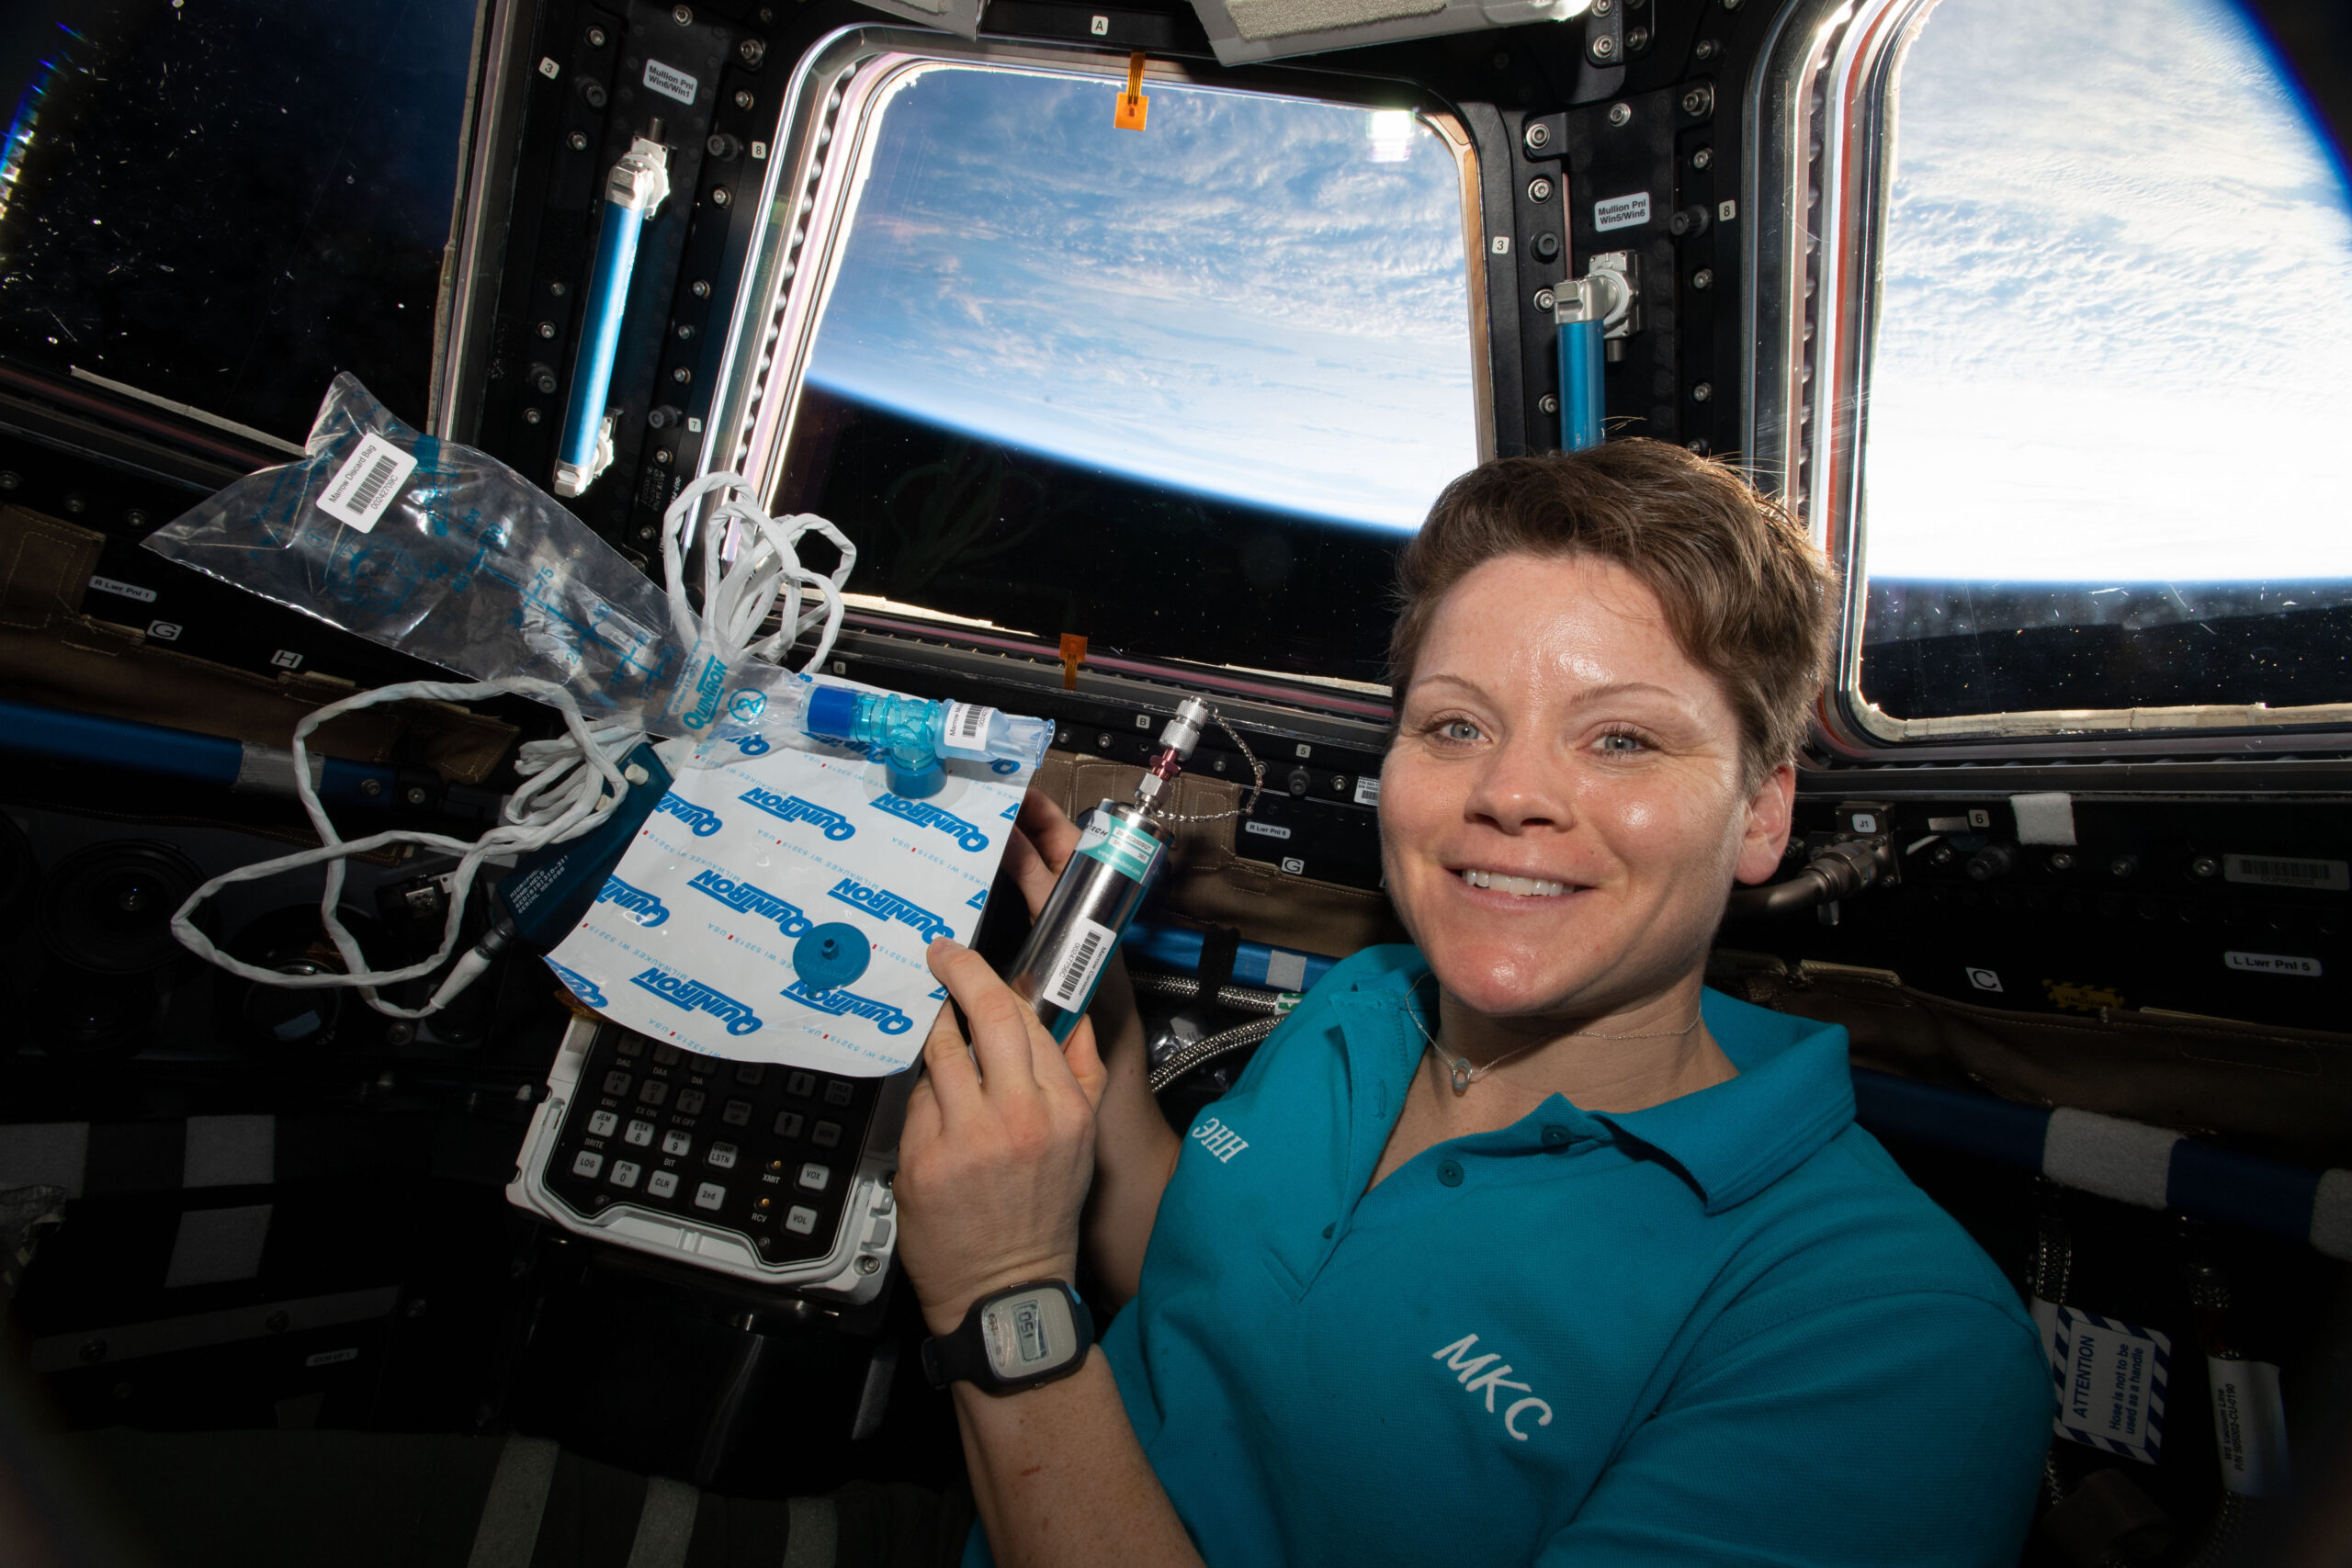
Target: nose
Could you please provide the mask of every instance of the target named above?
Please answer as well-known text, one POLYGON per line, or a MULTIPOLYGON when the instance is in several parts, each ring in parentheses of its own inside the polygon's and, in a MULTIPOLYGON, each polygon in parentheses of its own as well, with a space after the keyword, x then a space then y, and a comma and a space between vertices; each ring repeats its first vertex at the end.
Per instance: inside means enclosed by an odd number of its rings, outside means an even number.
POLYGON ((1512 835, 1543 829, 1564 829, 1575 824, 1566 774, 1552 749, 1533 738, 1515 734, 1487 752, 1464 805, 1466 818, 1512 835))

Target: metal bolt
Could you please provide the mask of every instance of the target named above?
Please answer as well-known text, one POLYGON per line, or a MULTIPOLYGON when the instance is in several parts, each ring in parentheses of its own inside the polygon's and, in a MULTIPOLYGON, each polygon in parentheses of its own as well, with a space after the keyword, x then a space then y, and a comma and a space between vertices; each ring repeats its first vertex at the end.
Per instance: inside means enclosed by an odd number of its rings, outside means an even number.
POLYGON ((575 130, 567 137, 567 146, 575 152, 587 151, 589 140, 584 133, 575 130))
POLYGON ((1098 750, 1107 750, 1113 743, 1113 736, 1108 732, 1101 732, 1096 739, 1098 750))
POLYGON ((592 26, 586 29, 585 37, 587 41, 592 47, 602 48, 608 42, 608 37, 605 29, 598 26, 592 26))
POLYGON ((1607 117, 1610 125, 1620 127, 1626 125, 1632 118, 1632 111, 1630 106, 1623 101, 1611 105, 1607 117))
POLYGON ((1536 234, 1532 241, 1530 248, 1532 253, 1539 261, 1547 262, 1557 258, 1560 251, 1560 241, 1556 234, 1546 231, 1536 234))
POLYGON ((654 537, 655 530, 650 525, 639 527, 636 536, 641 541, 650 540, 654 537))
POLYGON ((1692 275, 1690 284, 1693 289, 1702 291, 1711 288, 1713 281, 1713 274, 1711 268, 1701 268, 1692 275))
POLYGON ((730 134, 723 132, 716 132, 706 139, 706 151, 711 157, 723 161, 731 161, 739 155, 741 150, 741 140, 730 134))
POLYGON ((1693 402, 1706 403, 1712 398, 1712 385, 1708 382, 1700 382, 1691 388, 1690 396, 1693 402))
POLYGON ((568 292, 567 286, 562 279, 555 279, 549 281, 548 289, 551 296, 557 298, 564 298, 568 292))
POLYGON ((543 365, 531 367, 530 380, 534 389, 543 394, 551 394, 557 389, 558 380, 552 368, 543 365))
POLYGON ((536 425, 542 423, 544 416, 542 411, 535 407, 527 407, 523 411, 522 417, 526 424, 536 425))
POLYGON ((1533 298, 1533 308, 1539 312, 1548 313, 1554 310, 1556 302, 1554 289, 1547 288, 1537 290, 1533 298))
POLYGON ((691 340, 695 334, 695 327, 691 323, 680 323, 676 329, 676 336, 681 340, 691 340))
POLYGON ((1531 181, 1526 191, 1531 202, 1540 203, 1549 200, 1554 193, 1553 182, 1548 176, 1539 176, 1531 181))
POLYGON ((1539 410, 1547 416, 1556 416, 1559 409, 1559 400, 1555 394, 1547 393, 1543 395, 1539 400, 1539 410))
POLYGON ((747 88, 735 92, 733 99, 736 107, 741 110, 749 111, 755 106, 755 96, 747 88))
POLYGON ((1548 146, 1551 134, 1547 124, 1540 120, 1528 122, 1523 132, 1523 138, 1526 147, 1532 152, 1540 152, 1548 146))
POLYGON ((2214 875, 2219 869, 2218 863, 2211 856, 2199 856, 2190 862, 2190 869, 2193 874, 2200 878, 2209 878, 2214 875))
POLYGON ((1712 84, 1699 83, 1693 85, 1684 92, 1679 101, 1683 112, 1695 118, 1703 118, 1711 114, 1714 106, 1714 91, 1712 84))
POLYGON ((1596 17, 1605 17, 1612 14, 1615 8, 1614 0, 1591 0, 1589 14, 1596 17))
POLYGON ((2119 879, 2132 876, 2137 870, 2137 857, 2132 855, 2125 854, 2114 857, 2109 863, 2108 869, 2110 875, 2119 879))
POLYGON ((69 495, 65 501, 65 508, 71 514, 79 515, 87 511, 87 502, 80 495, 69 495))
POLYGON ((384 1037, 387 1044, 397 1047, 410 1044, 415 1037, 415 1025, 406 1021, 396 1021, 387 1025, 384 1037))
POLYGON ((881 1258, 872 1254, 863 1254, 856 1260, 855 1268, 861 1274, 871 1275, 878 1271, 881 1266, 881 1258))
POLYGON ((590 80, 583 80, 581 89, 582 98, 592 108, 600 110, 605 107, 608 101, 608 94, 602 84, 590 80))
POLYGON ((1690 162, 1693 170, 1703 171, 1712 166, 1713 158, 1712 150, 1707 148, 1701 148, 1692 153, 1690 162))
POLYGON ((1706 457, 1710 450, 1710 444, 1703 438, 1693 438, 1685 444, 1686 449, 1698 456, 1706 457))
POLYGON ((2071 870, 2075 863, 2075 857, 2069 852, 2060 851, 2050 855, 2047 863, 2051 872, 2063 874, 2071 870))
POLYGON ((1703 62, 1713 59, 1719 50, 1719 46, 1714 39, 1702 39, 1694 47, 1694 57, 1697 61, 1703 62))
POLYGON ((13 491, 20 488, 23 482, 21 476, 13 471, 0 471, 0 491, 13 491))
POLYGON ((673 455, 667 448, 662 448, 655 451, 653 455, 653 459, 659 466, 669 466, 673 461, 673 455))
POLYGON ((1939 846, 1932 853, 1930 857, 1931 863, 1938 866, 1946 866, 1951 863, 1955 857, 1955 852, 1950 844, 1939 846))
POLYGON ((673 21, 681 27, 691 26, 695 17, 691 7, 684 5, 678 5, 673 7, 672 15, 673 21))
POLYGON ((1724 9, 1727 11, 1736 11, 1739 9, 1744 0, 1722 0, 1724 9))
POLYGON ((695 280, 690 286, 689 291, 695 299, 707 299, 711 292, 711 287, 707 280, 695 280))
POLYGON ((363 779, 358 786, 361 794, 371 798, 380 795, 383 787, 381 781, 374 778, 363 779))
POLYGON ((1627 51, 1637 53, 1646 49, 1652 40, 1651 29, 1645 26, 1636 25, 1628 28, 1625 37, 1627 51))
POLYGON ((134 527, 143 526, 148 518, 143 510, 133 508, 125 513, 125 521, 128 525, 134 527))
POLYGON ((747 66, 758 66, 763 59, 766 46, 763 39, 748 38, 741 41, 738 50, 739 56, 747 66))
POLYGON ((692 373, 689 367, 682 366, 675 368, 672 373, 672 378, 675 383, 682 384, 689 383, 692 379, 692 373))
POLYGON ((1604 62, 1614 58, 1616 51, 1616 40, 1611 37, 1603 35, 1591 39, 1588 51, 1589 56, 1597 62, 1604 62))
POLYGON ((713 188, 709 197, 713 205, 722 208, 727 207, 731 202, 731 194, 728 188, 722 186, 713 188))
POLYGON ((406 803, 413 807, 421 807, 426 804, 427 793, 422 785, 411 785, 404 791, 403 797, 406 803))
POLYGON ((538 333, 543 339, 551 340, 557 335, 556 324, 550 321, 544 321, 538 323, 537 330, 538 333))

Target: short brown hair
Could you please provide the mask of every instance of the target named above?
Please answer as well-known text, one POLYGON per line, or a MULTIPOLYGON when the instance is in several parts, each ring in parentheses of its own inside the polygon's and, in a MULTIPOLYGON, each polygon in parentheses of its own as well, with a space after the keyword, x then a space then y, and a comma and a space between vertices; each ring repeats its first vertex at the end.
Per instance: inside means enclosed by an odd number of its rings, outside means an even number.
POLYGON ((1622 566, 1654 593, 1682 654, 1716 681, 1738 716, 1749 786, 1797 754, 1820 686, 1830 637, 1830 580, 1818 553, 1788 513, 1724 466, 1662 441, 1634 436, 1578 451, 1492 460, 1456 479, 1442 493, 1400 561, 1400 613, 1392 632, 1390 663, 1394 696, 1400 709, 1426 633, 1444 596, 1464 575, 1489 559, 1516 552, 1543 557, 1589 556, 1622 566))

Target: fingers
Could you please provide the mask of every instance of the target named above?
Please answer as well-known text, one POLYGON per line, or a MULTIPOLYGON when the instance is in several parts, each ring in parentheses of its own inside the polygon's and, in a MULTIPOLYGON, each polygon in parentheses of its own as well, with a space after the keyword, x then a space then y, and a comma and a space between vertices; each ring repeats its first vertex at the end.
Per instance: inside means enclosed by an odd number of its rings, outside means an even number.
POLYGON ((980 1074, 957 1024, 954 1007, 942 1005, 925 1043, 922 1053, 927 1071, 923 1081, 917 1086, 918 1094, 928 1087, 936 1097, 941 1118, 962 1115, 977 1106, 981 1091, 980 1074))
MULTIPOLYGON (((1099 1110, 1108 1081, 1108 1073, 1100 1055, 1091 1018, 1083 1019, 1055 1057, 1066 1075, 1084 1097, 1090 1110, 1099 1110)), ((1040 1083, 1051 1088, 1050 1066, 1039 1067, 1040 1083)))
POLYGON ((1076 848, 1080 836, 1079 828, 1056 802, 1033 787, 1023 797, 1016 825, 1028 837, 1057 877, 1076 848))
POLYGON ((1029 837, 1017 828, 1007 839, 1004 871, 1012 877, 1033 920, 1036 919, 1046 902, 1058 877, 1058 869, 1049 865, 1029 837))
POLYGON ((966 1015, 972 1030, 971 1055, 988 1093, 1035 1091, 1037 1086, 1031 1033, 1045 1033, 1034 1012, 994 974, 986 962, 969 949, 943 938, 932 942, 925 962, 966 1015))

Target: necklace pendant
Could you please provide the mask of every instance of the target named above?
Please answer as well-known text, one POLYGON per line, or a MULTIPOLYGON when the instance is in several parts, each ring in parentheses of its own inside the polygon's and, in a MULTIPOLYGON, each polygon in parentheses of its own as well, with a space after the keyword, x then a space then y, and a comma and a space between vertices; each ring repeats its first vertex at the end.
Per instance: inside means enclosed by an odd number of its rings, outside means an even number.
POLYGON ((1474 1075, 1467 1058, 1457 1057, 1450 1065, 1452 1086, 1457 1095, 1465 1093, 1474 1075))

